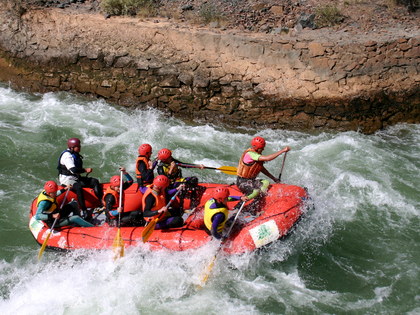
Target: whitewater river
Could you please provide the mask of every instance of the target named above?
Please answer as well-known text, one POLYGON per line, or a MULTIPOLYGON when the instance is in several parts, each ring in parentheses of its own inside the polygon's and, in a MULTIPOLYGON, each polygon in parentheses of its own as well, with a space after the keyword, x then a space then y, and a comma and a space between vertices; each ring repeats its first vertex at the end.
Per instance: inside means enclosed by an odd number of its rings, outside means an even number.
MULTIPOLYGON (((0 85, 0 314, 36 314, 420 314, 419 272, 420 254, 420 193, 420 125, 399 125, 372 135, 349 132, 310 133, 282 130, 265 130, 227 129, 206 124, 190 125, 154 110, 133 110, 116 107, 99 100, 94 101, 64 93, 37 95, 18 93, 4 85, 0 85), (81 137, 85 166, 94 168, 93 176, 105 181, 118 172, 118 166, 123 165, 133 176, 138 144, 147 142, 153 145, 155 155, 163 146, 172 149, 175 157, 185 162, 202 163, 208 166, 236 165, 239 156, 254 135, 267 137, 266 153, 271 153, 287 145, 291 147, 282 176, 283 182, 307 187, 314 200, 315 210, 307 214, 290 237, 273 245, 267 251, 236 257, 220 257, 206 286, 201 290, 195 290, 198 280, 218 245, 214 243, 197 251, 181 253, 162 252, 150 253, 144 245, 127 250, 124 258, 114 263, 111 251, 79 251, 68 253, 45 252, 41 263, 36 262, 39 248, 28 229, 28 211, 30 203, 42 188, 44 182, 57 177, 57 159, 69 137, 81 137)), ((235 177, 209 170, 187 170, 184 175, 196 175, 203 181, 231 183, 235 177)), ((281 157, 265 165, 277 176, 281 166, 281 157)))

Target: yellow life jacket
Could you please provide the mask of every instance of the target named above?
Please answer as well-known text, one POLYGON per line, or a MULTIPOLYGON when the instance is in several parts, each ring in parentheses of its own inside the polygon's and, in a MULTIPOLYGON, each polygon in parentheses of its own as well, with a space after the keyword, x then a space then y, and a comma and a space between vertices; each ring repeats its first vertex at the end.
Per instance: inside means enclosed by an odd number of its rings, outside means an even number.
POLYGON ((237 169, 237 176, 239 176, 243 178, 251 179, 255 179, 263 168, 263 162, 261 161, 254 161, 253 163, 249 164, 243 162, 243 161, 245 154, 251 151, 256 153, 256 151, 250 148, 245 151, 242 155, 239 161, 239 163, 237 169))
POLYGON ((206 202, 204 209, 204 221, 205 225, 210 232, 212 229, 212 219, 215 214, 220 213, 224 213, 225 217, 224 221, 220 224, 218 225, 217 230, 218 233, 222 233, 223 230, 226 222, 228 218, 228 210, 227 206, 218 208, 210 209, 211 205, 215 203, 216 201, 213 197, 206 202))
MULTIPOLYGON (((148 195, 152 194, 155 199, 155 204, 152 208, 151 210, 153 211, 157 211, 166 206, 165 192, 162 192, 162 194, 158 195, 157 192, 152 189, 152 185, 147 188, 147 189, 145 193, 142 198, 142 204, 145 205, 146 203, 146 199, 148 195)), ((161 218, 157 221, 161 221, 171 215, 167 212, 165 216, 159 217, 161 218)), ((144 217, 145 220, 149 222, 153 220, 156 216, 152 216, 154 217, 144 217)))
POLYGON ((179 180, 178 179, 182 178, 182 172, 181 170, 176 163, 174 163, 175 165, 173 168, 171 173, 169 173, 172 161, 171 163, 163 163, 162 161, 162 166, 164 173, 169 179, 172 185, 174 183, 179 180))
POLYGON ((37 202, 37 207, 41 201, 50 201, 51 203, 51 204, 50 208, 44 211, 45 214, 52 214, 57 208, 56 198, 53 198, 46 194, 45 190, 44 190, 38 195, 37 202))

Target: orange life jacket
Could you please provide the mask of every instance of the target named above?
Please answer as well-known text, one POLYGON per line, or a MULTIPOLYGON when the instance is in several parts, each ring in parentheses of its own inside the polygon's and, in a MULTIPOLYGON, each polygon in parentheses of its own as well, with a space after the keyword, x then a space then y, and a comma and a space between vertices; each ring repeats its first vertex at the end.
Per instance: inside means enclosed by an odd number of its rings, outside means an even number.
POLYGON ((115 200, 114 199, 114 204, 112 206, 112 210, 116 210, 118 208, 119 204, 119 193, 111 188, 109 185, 105 192, 103 196, 103 203, 106 204, 105 197, 109 194, 113 195, 115 200))
MULTIPOLYGON (((145 205, 146 203, 146 199, 148 195, 152 194, 155 199, 155 204, 152 208, 151 210, 153 211, 157 211, 166 206, 166 202, 165 193, 164 191, 163 193, 158 195, 157 192, 152 189, 152 186, 149 186, 144 194, 142 198, 142 204, 145 205)), ((157 216, 152 216, 154 217, 144 217, 145 220, 149 222, 155 218, 157 216)), ((168 212, 165 216, 160 217, 158 221, 161 221, 170 215, 168 212)))
POLYGON ((243 178, 251 179, 255 179, 263 168, 263 162, 261 161, 255 161, 252 163, 248 164, 243 162, 243 161, 245 154, 251 151, 256 153, 256 151, 251 148, 248 148, 242 155, 239 161, 239 163, 237 169, 237 176, 239 176, 243 178))
POLYGON ((138 167, 140 161, 143 161, 145 164, 147 168, 147 169, 151 169, 149 163, 149 161, 145 156, 139 155, 136 161, 136 170, 135 168, 136 174, 136 178, 142 178, 142 174, 139 172, 138 167))

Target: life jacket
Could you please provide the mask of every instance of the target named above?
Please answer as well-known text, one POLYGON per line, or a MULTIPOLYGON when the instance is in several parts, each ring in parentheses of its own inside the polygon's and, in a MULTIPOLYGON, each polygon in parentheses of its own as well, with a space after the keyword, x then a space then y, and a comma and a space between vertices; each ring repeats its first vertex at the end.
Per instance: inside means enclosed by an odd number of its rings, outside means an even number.
POLYGON ((145 163, 146 167, 148 170, 151 169, 149 164, 149 160, 143 155, 139 155, 137 158, 136 163, 136 170, 135 168, 136 173, 136 177, 138 180, 141 179, 143 184, 146 184, 150 182, 145 182, 146 179, 143 179, 142 176, 141 172, 138 169, 139 162, 142 161, 145 163))
POLYGON ((239 176, 243 178, 251 179, 255 179, 262 169, 263 167, 263 162, 261 161, 254 161, 253 163, 247 164, 249 163, 244 163, 243 161, 245 154, 251 151, 256 153, 256 151, 251 148, 248 148, 242 155, 239 161, 239 162, 237 170, 237 176, 239 176))
POLYGON ((175 165, 173 169, 171 174, 169 174, 169 171, 171 163, 163 163, 162 161, 162 166, 164 173, 169 179, 171 183, 172 184, 176 182, 178 180, 176 179, 182 178, 182 172, 181 170, 176 163, 176 161, 175 160, 175 165))
POLYGON ((117 209, 119 205, 119 193, 112 189, 111 188, 109 185, 108 187, 104 193, 103 198, 103 204, 106 205, 105 197, 109 194, 113 195, 114 197, 114 205, 113 203, 112 208, 110 211, 107 211, 107 215, 108 215, 110 219, 112 219, 116 218, 115 216, 111 214, 111 211, 113 210, 117 210, 117 209))
POLYGON ((58 165, 57 167, 59 174, 68 176, 72 175, 75 176, 79 176, 76 174, 74 174, 69 171, 66 166, 60 163, 62 155, 66 152, 69 152, 72 156, 74 160, 75 167, 79 169, 82 169, 83 167, 83 155, 82 157, 79 153, 73 152, 72 153, 69 149, 65 149, 60 155, 58 159, 58 165))
MULTIPOLYGON (((147 188, 147 189, 142 198, 142 204, 145 205, 147 196, 151 194, 155 199, 155 204, 152 208, 151 210, 154 211, 160 210, 161 208, 166 206, 166 201, 165 194, 164 192, 158 196, 157 192, 152 189, 152 185, 147 188)), ((171 215, 167 212, 166 215, 159 218, 158 222, 161 221, 171 215)), ((154 217, 144 217, 144 219, 148 222, 152 221, 156 216, 152 216, 154 217)))
POLYGON ((218 233, 222 233, 223 230, 226 222, 228 218, 228 209, 225 204, 217 203, 217 202, 213 197, 206 202, 204 209, 204 221, 205 225, 210 232, 212 229, 212 219, 215 214, 220 213, 224 213, 225 217, 224 221, 220 224, 218 225, 217 230, 218 233), (221 206, 213 209, 209 207, 213 204, 214 204, 215 203, 221 206))
POLYGON ((38 195, 37 202, 37 207, 41 201, 49 201, 51 204, 50 208, 46 210, 44 210, 44 214, 51 214, 56 210, 58 206, 55 198, 53 198, 46 194, 45 190, 44 190, 38 195))

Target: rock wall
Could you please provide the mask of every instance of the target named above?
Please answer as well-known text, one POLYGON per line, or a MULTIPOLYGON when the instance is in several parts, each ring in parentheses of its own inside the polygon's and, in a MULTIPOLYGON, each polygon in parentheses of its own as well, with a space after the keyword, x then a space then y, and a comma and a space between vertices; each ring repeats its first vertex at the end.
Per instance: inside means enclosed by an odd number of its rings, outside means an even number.
POLYGON ((166 22, 141 21, 133 18, 106 18, 92 14, 79 14, 61 9, 33 10, 24 13, 14 11, 6 6, 0 10, 0 81, 11 81, 14 87, 40 92, 62 90, 95 95, 126 106, 153 106, 184 118, 238 126, 252 126, 294 129, 315 129, 359 130, 368 133, 399 122, 420 123, 419 70, 420 66, 420 30, 390 30, 373 38, 364 34, 328 33, 324 31, 303 31, 298 34, 251 34, 194 28, 166 22))

